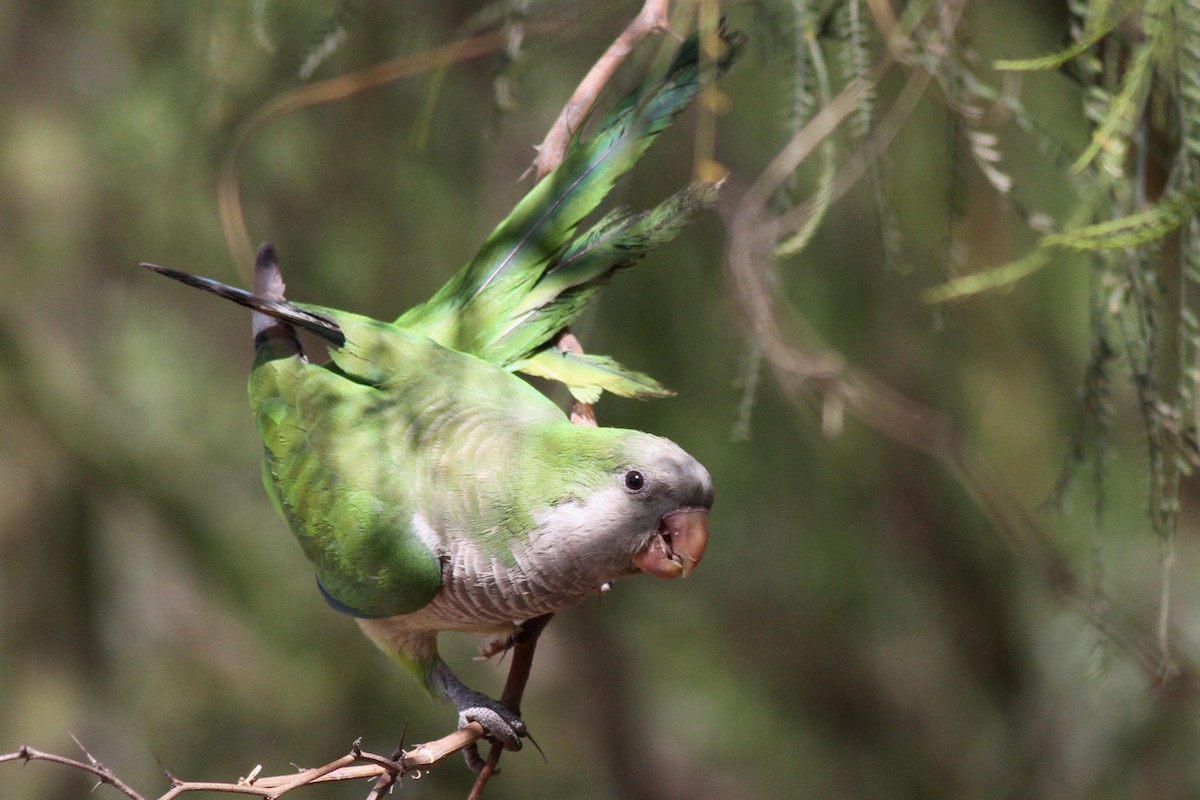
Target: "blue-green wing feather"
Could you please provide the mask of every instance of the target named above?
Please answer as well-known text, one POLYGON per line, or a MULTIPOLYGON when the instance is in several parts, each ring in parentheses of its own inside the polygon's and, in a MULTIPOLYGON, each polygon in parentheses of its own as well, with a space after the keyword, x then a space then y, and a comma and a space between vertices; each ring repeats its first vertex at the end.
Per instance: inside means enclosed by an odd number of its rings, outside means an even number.
MULTIPOLYGON (((456 350, 472 353, 504 367, 529 357, 579 314, 589 296, 613 271, 632 264, 648 250, 672 239, 695 210, 711 202, 715 195, 713 187, 685 191, 643 216, 610 216, 576 241, 577 226, 599 206, 618 178, 629 170, 657 136, 696 95, 701 85, 698 36, 692 36, 684 45, 660 82, 641 85, 607 115, 589 139, 575 142, 560 166, 533 189, 491 235, 475 257, 429 301, 399 317, 397 324, 456 350)), ((726 52, 716 66, 723 71, 740 50, 740 40, 726 36, 726 52)))

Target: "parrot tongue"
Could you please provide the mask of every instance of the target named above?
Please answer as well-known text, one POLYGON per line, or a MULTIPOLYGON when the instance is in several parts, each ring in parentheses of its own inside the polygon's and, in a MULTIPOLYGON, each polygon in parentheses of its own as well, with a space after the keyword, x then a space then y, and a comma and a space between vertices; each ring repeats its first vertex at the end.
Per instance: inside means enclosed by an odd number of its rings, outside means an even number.
POLYGON ((640 571, 662 578, 686 577, 701 559, 706 549, 708 534, 708 510, 703 508, 685 508, 670 513, 661 520, 659 528, 646 547, 634 556, 633 563, 640 571))

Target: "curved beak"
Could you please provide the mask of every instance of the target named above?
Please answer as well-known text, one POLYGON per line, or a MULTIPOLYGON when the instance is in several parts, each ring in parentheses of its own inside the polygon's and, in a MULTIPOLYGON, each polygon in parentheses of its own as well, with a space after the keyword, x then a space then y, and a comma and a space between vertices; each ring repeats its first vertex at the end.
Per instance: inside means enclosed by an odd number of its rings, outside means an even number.
POLYGON ((633 563, 640 571, 662 578, 687 577, 704 555, 708 538, 708 510, 704 508, 683 508, 667 514, 660 522, 660 526, 646 547, 634 556, 633 563))

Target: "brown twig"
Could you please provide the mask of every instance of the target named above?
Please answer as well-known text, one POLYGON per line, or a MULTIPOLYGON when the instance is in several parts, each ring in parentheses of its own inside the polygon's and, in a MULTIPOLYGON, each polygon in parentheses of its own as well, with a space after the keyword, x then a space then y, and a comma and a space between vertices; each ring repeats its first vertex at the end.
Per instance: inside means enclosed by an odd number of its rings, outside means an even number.
MULTIPOLYGON (((587 427, 597 427, 598 423, 592 405, 575 400, 572 405, 570 416, 571 421, 575 424, 587 427)), ((584 351, 578 340, 569 328, 564 328, 556 337, 554 344, 561 352, 577 355, 583 355, 584 351)))
MULTIPOLYGON (((513 659, 500 701, 508 709, 519 715, 522 698, 531 671, 533 658, 540 635, 554 614, 548 614, 525 622, 512 639, 513 659)), ((498 744, 493 744, 467 800, 477 800, 490 779, 499 772, 498 763, 503 750, 498 744)), ((593 405, 574 400, 570 418, 574 424, 589 427, 598 427, 593 405)), ((554 344, 560 351, 577 354, 583 354, 582 346, 569 328, 564 328, 556 337, 554 344)))
MULTIPOLYGON (((436 740, 421 744, 388 757, 362 750, 359 742, 355 742, 350 752, 326 765, 289 774, 243 778, 233 782, 183 780, 163 769, 172 787, 156 800, 173 800, 183 794, 193 792, 209 792, 277 798, 300 787, 313 784, 380 778, 373 792, 385 791, 404 775, 430 767, 483 738, 484 730, 477 722, 436 740)), ((24 746, 14 752, 0 755, 0 763, 15 761, 43 761, 59 764, 94 776, 102 783, 110 785, 132 800, 147 800, 144 796, 123 782, 107 767, 80 745, 89 761, 85 762, 24 746)), ((528 679, 528 660, 533 656, 531 651, 528 656, 515 657, 510 674, 511 683, 514 671, 523 671, 524 681, 528 679)), ((521 654, 522 643, 517 641, 515 653, 521 654)))
POLYGON ((16 752, 0 755, 0 762, 19 761, 26 763, 36 760, 59 764, 92 775, 98 779, 100 783, 110 785, 132 800, 145 800, 142 796, 122 781, 108 768, 100 762, 83 746, 79 745, 88 759, 88 763, 42 751, 23 745, 16 752))
MULTIPOLYGON (((532 662, 538 639, 554 614, 549 614, 526 621, 512 638, 513 659, 501 698, 501 703, 519 716, 521 700, 532 668, 532 662)), ((476 800, 481 796, 484 786, 498 771, 498 763, 503 750, 499 745, 493 744, 467 800, 476 800)), ((573 400, 570 418, 573 424, 588 427, 597 427, 598 423, 592 405, 573 400)), ((568 328, 564 328, 554 340, 554 344, 560 351, 581 355, 584 351, 577 338, 568 328)))
MULTIPOLYGON (((472 60, 502 50, 507 44, 508 33, 497 29, 425 51, 404 56, 326 80, 298 87, 276 96, 259 107, 239 126, 223 162, 217 185, 217 205, 224 235, 233 260, 240 269, 247 269, 253 264, 254 250, 245 222, 238 184, 239 161, 247 146, 271 123, 286 115, 304 108, 342 100, 373 88, 424 72, 432 68, 472 60)), ((559 32, 561 28, 560 16, 525 22, 525 35, 540 35, 559 32)))
MULTIPOLYGON (((546 614, 523 623, 513 638, 513 656, 505 686, 500 699, 501 703, 510 710, 519 715, 521 702, 532 668, 532 661, 540 635, 554 615, 546 614)), ((498 744, 493 744, 484 766, 481 770, 467 800, 477 800, 481 795, 484 787, 491 778, 499 772, 497 768, 502 749, 498 744)))
POLYGON ((669 31, 668 16, 669 0, 645 0, 642 10, 617 37, 583 78, 541 143, 535 147, 538 153, 530 168, 537 180, 554 170, 561 162, 573 136, 619 67, 634 49, 648 34, 669 31))

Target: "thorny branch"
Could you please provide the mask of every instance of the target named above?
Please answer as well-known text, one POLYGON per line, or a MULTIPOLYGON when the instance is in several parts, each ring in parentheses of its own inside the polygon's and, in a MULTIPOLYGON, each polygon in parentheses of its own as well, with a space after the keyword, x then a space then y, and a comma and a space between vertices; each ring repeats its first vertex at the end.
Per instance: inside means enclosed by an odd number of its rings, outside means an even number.
POLYGON ((596 62, 577 87, 541 144, 535 147, 538 154, 531 167, 536 179, 540 179, 554 170, 561 162, 572 137, 595 103, 601 92, 630 53, 648 34, 669 31, 668 20, 669 0, 645 0, 642 9, 596 62))
POLYGON ((87 763, 66 757, 40 751, 27 746, 21 746, 16 752, 0 755, 0 762, 19 761, 25 763, 36 760, 60 764, 94 776, 102 784, 108 784, 134 800, 144 800, 140 795, 117 777, 113 772, 97 759, 75 739, 76 743, 88 759, 87 763))
MULTIPOLYGON (((532 666, 532 660, 540 634, 553 617, 552 613, 528 621, 522 624, 513 638, 513 654, 507 681, 499 702, 515 713, 520 714, 520 706, 532 666)), ((484 767, 481 771, 467 800, 475 800, 480 797, 484 786, 493 775, 498 774, 497 764, 503 749, 497 744, 493 744, 484 767)))
MULTIPOLYGON (((230 782, 183 780, 163 769, 171 788, 156 800, 171 800, 191 791, 249 795, 276 798, 301 787, 313 784, 379 778, 369 798, 379 798, 404 775, 423 771, 484 737, 484 729, 477 723, 471 723, 465 727, 437 740, 399 750, 389 757, 362 750, 359 739, 348 753, 323 766, 282 775, 257 776, 257 768, 249 776, 230 782)), ((147 796, 138 792, 124 782, 80 744, 88 761, 82 761, 24 746, 14 752, 0 755, 0 763, 42 761, 59 764, 94 776, 100 784, 110 785, 131 800, 148 800, 147 796)), ((526 624, 531 630, 525 639, 518 638, 513 663, 509 675, 509 686, 521 686, 514 694, 518 701, 529 674, 529 665, 537 635, 549 620, 549 615, 526 624)), ((506 685, 505 703, 510 695, 506 685)))

